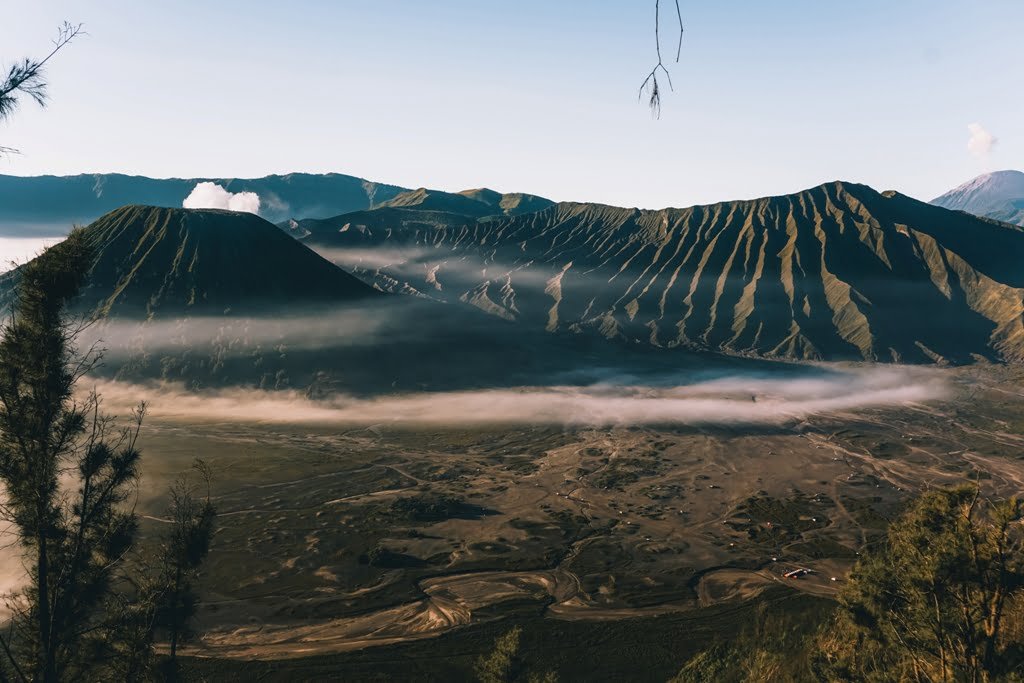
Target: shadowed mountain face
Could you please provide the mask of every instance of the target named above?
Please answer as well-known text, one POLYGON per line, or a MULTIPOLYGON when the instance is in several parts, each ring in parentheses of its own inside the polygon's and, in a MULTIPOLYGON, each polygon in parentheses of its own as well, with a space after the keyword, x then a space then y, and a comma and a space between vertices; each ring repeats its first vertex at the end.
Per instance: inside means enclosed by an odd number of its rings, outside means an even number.
POLYGON ((341 174, 299 174, 277 175, 254 179, 221 178, 159 179, 118 174, 85 174, 74 176, 46 176, 32 177, 0 176, 0 230, 8 236, 63 235, 75 224, 86 224, 123 205, 138 204, 178 208, 199 182, 214 182, 231 192, 255 192, 261 199, 260 215, 275 222, 294 217, 324 217, 377 206, 403 192, 404 188, 372 182, 341 174))
MULTIPOLYGON (((341 270, 255 215, 228 211, 127 206, 107 214, 86 228, 86 237, 96 250, 96 259, 77 308, 96 315, 142 318, 200 315, 250 314, 299 301, 315 304, 346 302, 380 295, 376 291, 341 270)), ((17 281, 17 270, 3 277, 5 285, 17 281)))
POLYGON ((1024 269, 1024 233, 1018 228, 931 206, 895 193, 880 194, 865 186, 836 182, 787 196, 675 210, 649 211, 565 202, 528 215, 477 220, 470 216, 391 208, 299 222, 306 244, 385 291, 416 293, 448 302, 464 302, 507 320, 550 331, 590 333, 656 347, 687 347, 775 357, 810 359, 858 359, 911 362, 968 362, 977 357, 1024 361, 1024 269))
POLYGON ((1008 170, 985 174, 970 181, 933 200, 931 203, 944 208, 962 211, 1024 226, 1024 172, 1008 170))

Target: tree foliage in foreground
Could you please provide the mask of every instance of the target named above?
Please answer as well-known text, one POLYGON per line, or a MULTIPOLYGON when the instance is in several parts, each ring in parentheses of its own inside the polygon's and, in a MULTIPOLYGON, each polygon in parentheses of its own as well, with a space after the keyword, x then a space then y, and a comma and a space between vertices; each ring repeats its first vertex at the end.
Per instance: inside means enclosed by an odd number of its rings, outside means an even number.
POLYGON ((64 306, 76 294, 92 258, 81 231, 20 270, 17 302, 0 340, 0 480, 4 488, 6 518, 11 522, 29 568, 29 586, 11 600, 12 629, 2 643, 13 678, 48 681, 93 675, 95 663, 115 658, 118 640, 113 633, 120 610, 113 591, 119 568, 131 548, 137 529, 136 515, 122 509, 138 477, 139 453, 135 446, 144 408, 137 410, 134 427, 118 430, 99 411, 99 399, 94 394, 81 403, 74 396, 74 385, 90 365, 89 359, 76 359, 73 348, 75 329, 64 320, 64 306))
POLYGON ((557 675, 550 671, 542 673, 528 671, 521 656, 520 647, 522 627, 516 626, 495 640, 494 649, 489 653, 481 656, 476 662, 475 671, 478 683, 511 683, 515 682, 534 683, 557 683, 558 679, 557 675))
POLYGON ((121 427, 100 412, 100 398, 94 393, 81 400, 75 393, 76 383, 95 363, 95 354, 76 355, 74 340, 81 326, 69 321, 64 311, 83 283, 93 258, 85 233, 76 229, 66 240, 18 270, 17 298, 0 340, 0 482, 4 516, 27 571, 25 586, 7 598, 11 624, 0 637, 0 680, 56 682, 78 680, 146 680, 153 677, 152 643, 158 627, 181 635, 194 607, 194 576, 209 547, 214 512, 208 501, 197 504, 189 488, 173 488, 171 530, 162 555, 155 558, 134 557, 139 522, 131 503, 138 487, 140 453, 136 445, 146 406, 140 404, 129 426, 121 427))
POLYGON ((861 558, 840 594, 838 608, 820 625, 795 623, 788 615, 760 611, 754 624, 733 641, 703 650, 687 662, 672 683, 753 683, 763 681, 824 681, 835 683, 1008 683, 1024 681, 1024 508, 1018 500, 990 500, 981 496, 976 486, 930 491, 912 503, 905 513, 889 527, 884 544, 861 558))
POLYGON ((817 667, 821 679, 831 681, 904 681, 916 683, 1018 681, 1024 671, 1024 641, 1021 630, 1024 602, 1024 533, 1021 502, 1015 499, 998 501, 983 499, 975 486, 927 492, 889 528, 885 547, 861 559, 841 595, 836 620, 821 632, 817 667))
POLYGON ((166 678, 172 679, 178 676, 177 652, 179 644, 193 635, 189 627, 189 622, 195 613, 198 602, 197 584, 200 567, 208 554, 215 529, 216 511, 210 499, 210 473, 206 463, 197 458, 192 468, 199 474, 205 489, 205 497, 196 496, 196 487, 187 477, 181 476, 170 490, 171 501, 168 511, 171 528, 160 547, 160 561, 152 594, 155 611, 155 626, 166 633, 169 644, 169 655, 164 668, 166 678))
POLYGON ((670 683, 760 683, 766 681, 777 683, 788 683, 807 680, 810 675, 809 662, 814 632, 814 620, 807 621, 808 614, 797 615, 770 611, 768 604, 761 604, 758 609, 754 620, 731 641, 719 643, 698 653, 687 662, 670 683))

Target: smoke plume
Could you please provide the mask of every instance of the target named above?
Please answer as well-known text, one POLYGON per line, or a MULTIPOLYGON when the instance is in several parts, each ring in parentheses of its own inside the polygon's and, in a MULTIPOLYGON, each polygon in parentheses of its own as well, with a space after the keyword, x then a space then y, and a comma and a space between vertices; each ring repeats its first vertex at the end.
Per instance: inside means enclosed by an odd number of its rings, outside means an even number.
POLYGON ((967 148, 970 153, 977 158, 982 159, 986 159, 991 153, 993 148, 999 140, 994 136, 979 123, 971 123, 967 126, 969 133, 969 139, 967 144, 967 148))
POLYGON ((220 209, 258 214, 260 209, 260 198, 255 192, 245 192, 233 193, 212 182, 202 182, 197 184, 193 190, 183 202, 183 208, 195 208, 220 209))

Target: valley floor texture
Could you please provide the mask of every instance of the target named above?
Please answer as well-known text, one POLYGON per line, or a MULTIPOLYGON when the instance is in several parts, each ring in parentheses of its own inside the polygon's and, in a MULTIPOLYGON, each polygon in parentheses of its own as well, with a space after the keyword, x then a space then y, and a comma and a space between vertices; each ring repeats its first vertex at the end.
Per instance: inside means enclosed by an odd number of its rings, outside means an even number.
POLYGON ((829 414, 764 427, 416 427, 273 423, 243 424, 155 416, 145 428, 146 491, 140 504, 150 531, 161 523, 158 491, 199 454, 213 466, 220 528, 203 578, 204 594, 197 625, 199 637, 187 651, 197 669, 218 679, 316 677, 348 672, 353 678, 468 675, 473 661, 509 623, 531 623, 526 636, 567 680, 621 680, 631 662, 645 661, 639 680, 664 680, 713 632, 720 638, 751 617, 755 603, 786 610, 818 610, 838 589, 859 553, 876 541, 903 503, 927 488, 977 480, 986 490, 1009 496, 1024 490, 1024 383, 1018 370, 991 366, 943 370, 954 391, 944 400, 829 414), (584 657, 559 658, 558 647, 572 648, 584 657), (800 578, 784 578, 793 569, 811 570, 800 578))

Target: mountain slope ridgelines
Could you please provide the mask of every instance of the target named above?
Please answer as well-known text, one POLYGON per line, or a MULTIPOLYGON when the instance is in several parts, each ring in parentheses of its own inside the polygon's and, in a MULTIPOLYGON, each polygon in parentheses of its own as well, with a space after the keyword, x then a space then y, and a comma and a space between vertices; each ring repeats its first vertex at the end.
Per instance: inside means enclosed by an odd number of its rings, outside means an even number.
POLYGON ((653 211, 563 202, 532 214, 480 220, 444 213, 388 208, 299 223, 307 244, 381 289, 467 303, 505 319, 554 331, 587 332, 657 347, 687 347, 767 357, 961 363, 980 358, 1023 361, 1024 233, 1019 228, 922 203, 897 193, 879 193, 864 185, 834 182, 791 195, 679 209, 653 211))

